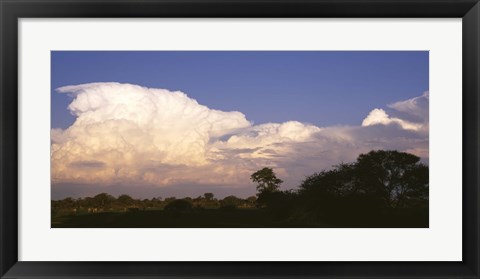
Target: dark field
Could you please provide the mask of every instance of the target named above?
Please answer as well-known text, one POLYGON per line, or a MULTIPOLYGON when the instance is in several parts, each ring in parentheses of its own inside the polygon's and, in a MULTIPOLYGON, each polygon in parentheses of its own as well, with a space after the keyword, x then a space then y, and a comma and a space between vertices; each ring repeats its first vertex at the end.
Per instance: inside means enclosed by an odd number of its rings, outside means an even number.
POLYGON ((229 211, 214 210, 206 210, 186 212, 171 212, 162 210, 129 212, 120 212, 116 213, 112 212, 89 214, 76 216, 60 217, 52 220, 52 227, 75 227, 116 228, 194 228, 202 227, 207 228, 223 227, 225 228, 248 227, 263 227, 282 226, 282 222, 274 222, 264 211, 252 209, 229 211))
POLYGON ((64 216, 52 218, 52 228, 263 228, 307 228, 311 227, 322 228, 348 227, 353 228, 377 228, 428 227, 428 212, 402 212, 386 214, 379 214, 375 216, 360 216, 354 213, 350 216, 330 216, 328 221, 296 220, 280 218, 265 210, 259 209, 247 209, 225 210, 213 209, 209 210, 197 210, 182 212, 172 212, 163 210, 128 212, 111 212, 64 216), (341 218, 336 220, 333 218, 341 218))

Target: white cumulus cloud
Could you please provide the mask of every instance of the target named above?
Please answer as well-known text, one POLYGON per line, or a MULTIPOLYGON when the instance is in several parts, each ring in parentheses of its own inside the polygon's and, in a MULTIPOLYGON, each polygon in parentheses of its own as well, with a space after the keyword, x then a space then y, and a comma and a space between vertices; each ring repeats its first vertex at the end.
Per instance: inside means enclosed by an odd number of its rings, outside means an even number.
POLYGON ((287 187, 295 187, 305 176, 342 162, 352 161, 361 153, 376 149, 395 149, 412 152, 423 157, 428 157, 428 93, 416 98, 391 104, 387 107, 400 115, 389 116, 384 109, 374 109, 363 121, 362 126, 321 127, 292 120, 282 123, 266 123, 255 125, 241 112, 234 111, 228 112, 211 109, 179 91, 142 87, 137 85, 116 83, 91 83, 58 88, 57 92, 70 94, 73 99, 68 108, 77 120, 67 129, 51 129, 51 162, 53 183, 67 183, 109 185, 150 185, 157 186, 188 185, 216 185, 220 187, 254 187, 249 180, 250 174, 262 167, 269 166, 284 180, 287 187))
POLYGON ((429 120, 429 112, 428 108, 429 96, 429 92, 425 91, 422 96, 416 97, 406 100, 396 102, 387 106, 399 117, 391 117, 384 109, 374 108, 362 122, 362 126, 383 125, 389 125, 394 124, 399 125, 402 129, 409 130, 428 132, 429 120))
POLYGON ((214 164, 219 148, 231 149, 263 147, 282 142, 304 141, 319 128, 297 122, 289 122, 281 124, 268 124, 253 126, 242 113, 214 110, 202 105, 182 92, 141 87, 136 85, 115 83, 92 83, 79 85, 60 87, 57 92, 71 94, 74 99, 67 108, 77 117, 73 125, 64 130, 52 128, 52 177, 54 181, 67 181, 103 183, 132 181, 156 184, 165 184, 195 176, 195 168, 199 170, 198 179, 211 184, 212 180, 202 166, 208 165, 211 171, 226 174, 238 175, 237 165, 214 164), (231 135, 226 143, 218 139, 226 135, 231 135), (188 169, 183 176, 182 169, 188 169), (255 133, 256 137, 250 137, 251 133, 255 133), (84 162, 97 162, 88 165, 84 162))
POLYGON ((382 109, 373 109, 368 115, 362 122, 362 126, 382 125, 397 124, 404 129, 409 130, 413 130, 417 131, 421 129, 422 128, 422 124, 418 123, 414 123, 397 118, 391 117, 382 109))

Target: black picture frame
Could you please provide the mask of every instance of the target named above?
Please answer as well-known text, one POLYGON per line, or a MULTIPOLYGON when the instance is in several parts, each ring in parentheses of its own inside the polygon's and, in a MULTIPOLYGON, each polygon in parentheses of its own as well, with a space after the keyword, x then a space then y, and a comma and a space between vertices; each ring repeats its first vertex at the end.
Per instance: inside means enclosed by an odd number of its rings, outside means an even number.
POLYGON ((106 0, 0 0, 1 29, 0 122, 1 144, 0 191, 1 197, 0 214, 0 272, 1 278, 114 278, 121 277, 144 278, 175 278, 194 277, 203 278, 254 277, 259 278, 290 277, 295 278, 316 277, 341 278, 366 277, 418 277, 479 278, 479 183, 478 179, 479 163, 479 126, 480 6, 477 0, 275 0, 145 0, 141 1, 129 0, 110 1, 106 0), (18 261, 18 85, 18 18, 57 18, 84 18, 161 17, 311 17, 344 17, 462 18, 463 68, 463 211, 463 228, 462 261, 458 262, 28 262, 18 261))

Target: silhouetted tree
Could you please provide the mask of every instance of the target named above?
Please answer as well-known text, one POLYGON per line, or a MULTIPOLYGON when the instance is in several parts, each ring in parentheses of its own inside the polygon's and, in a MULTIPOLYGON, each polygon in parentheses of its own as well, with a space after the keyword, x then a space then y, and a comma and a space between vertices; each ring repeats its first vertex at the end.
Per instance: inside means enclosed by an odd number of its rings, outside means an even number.
POLYGON ((226 197, 222 200, 221 199, 220 203, 223 208, 236 208, 242 204, 243 202, 243 200, 235 196, 231 195, 226 197))
POLYGON ((256 201, 257 206, 261 208, 271 206, 279 200, 280 193, 279 189, 280 185, 283 181, 277 177, 271 168, 266 167, 254 173, 250 177, 252 181, 257 183, 256 189, 258 190, 257 197, 258 197, 256 201))
POLYGON ((134 204, 134 199, 128 195, 124 194, 123 194, 118 197, 117 201, 123 205, 129 206, 133 204, 134 204))
POLYGON ((212 193, 205 193, 204 196, 207 201, 209 201, 213 199, 214 198, 214 194, 212 193))
POLYGON ((246 200, 249 204, 254 205, 257 199, 257 197, 255 196, 251 196, 246 199, 246 200))
POLYGON ((418 208, 428 208, 428 167, 420 162, 420 158, 411 154, 394 151, 387 151, 379 150, 360 155, 354 163, 337 165, 331 170, 316 173, 306 178, 300 186, 299 193, 301 211, 313 220, 325 219, 334 222, 342 220, 350 224, 372 221, 372 224, 379 224, 380 220, 386 221, 393 216, 400 213, 401 208, 416 210, 415 213, 409 213, 412 219, 416 215, 425 217, 422 222, 428 219, 428 214, 418 208))
POLYGON ((251 175, 251 180, 256 183, 257 183, 257 187, 256 188, 260 193, 265 192, 271 192, 278 191, 279 188, 281 183, 283 183, 282 179, 277 178, 275 174, 271 168, 266 167, 256 172, 251 175))
POLYGON ((428 167, 423 164, 419 163, 420 158, 412 154, 395 151, 386 151, 381 150, 377 151, 372 151, 366 154, 361 154, 358 158, 355 166, 357 179, 357 186, 362 193, 369 196, 377 197, 382 200, 386 207, 392 208, 403 207, 407 205, 409 200, 415 199, 420 200, 424 200, 428 198, 428 167))
POLYGON ((167 205, 166 205, 164 209, 168 211, 187 211, 192 209, 192 204, 190 201, 183 199, 179 199, 171 202, 167 205))
POLYGON ((172 196, 174 197, 169 197, 165 198, 164 203, 167 204, 168 204, 176 200, 176 197, 172 196))
POLYGON ((93 197, 93 201, 95 206, 104 208, 110 206, 115 200, 116 199, 112 196, 106 193, 102 193, 93 197))

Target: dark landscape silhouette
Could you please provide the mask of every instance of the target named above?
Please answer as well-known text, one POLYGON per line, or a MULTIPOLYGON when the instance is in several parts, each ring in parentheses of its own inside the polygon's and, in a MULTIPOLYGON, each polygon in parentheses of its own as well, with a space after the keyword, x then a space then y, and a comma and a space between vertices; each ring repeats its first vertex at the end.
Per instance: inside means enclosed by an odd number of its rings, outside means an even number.
POLYGON ((51 202, 52 228, 262 228, 336 228, 427 228, 429 224, 429 171, 428 166, 420 162, 420 158, 412 154, 390 150, 379 150, 359 155, 355 162, 338 164, 329 170, 323 170, 306 177, 295 190, 279 190, 283 181, 274 173, 273 169, 265 167, 253 173, 250 178, 256 185, 257 195, 246 198, 240 198, 232 195, 221 199, 215 197, 213 193, 206 193, 202 196, 181 198, 170 197, 166 198, 135 199, 125 194, 116 198, 106 193, 86 198, 55 200, 51 202))

